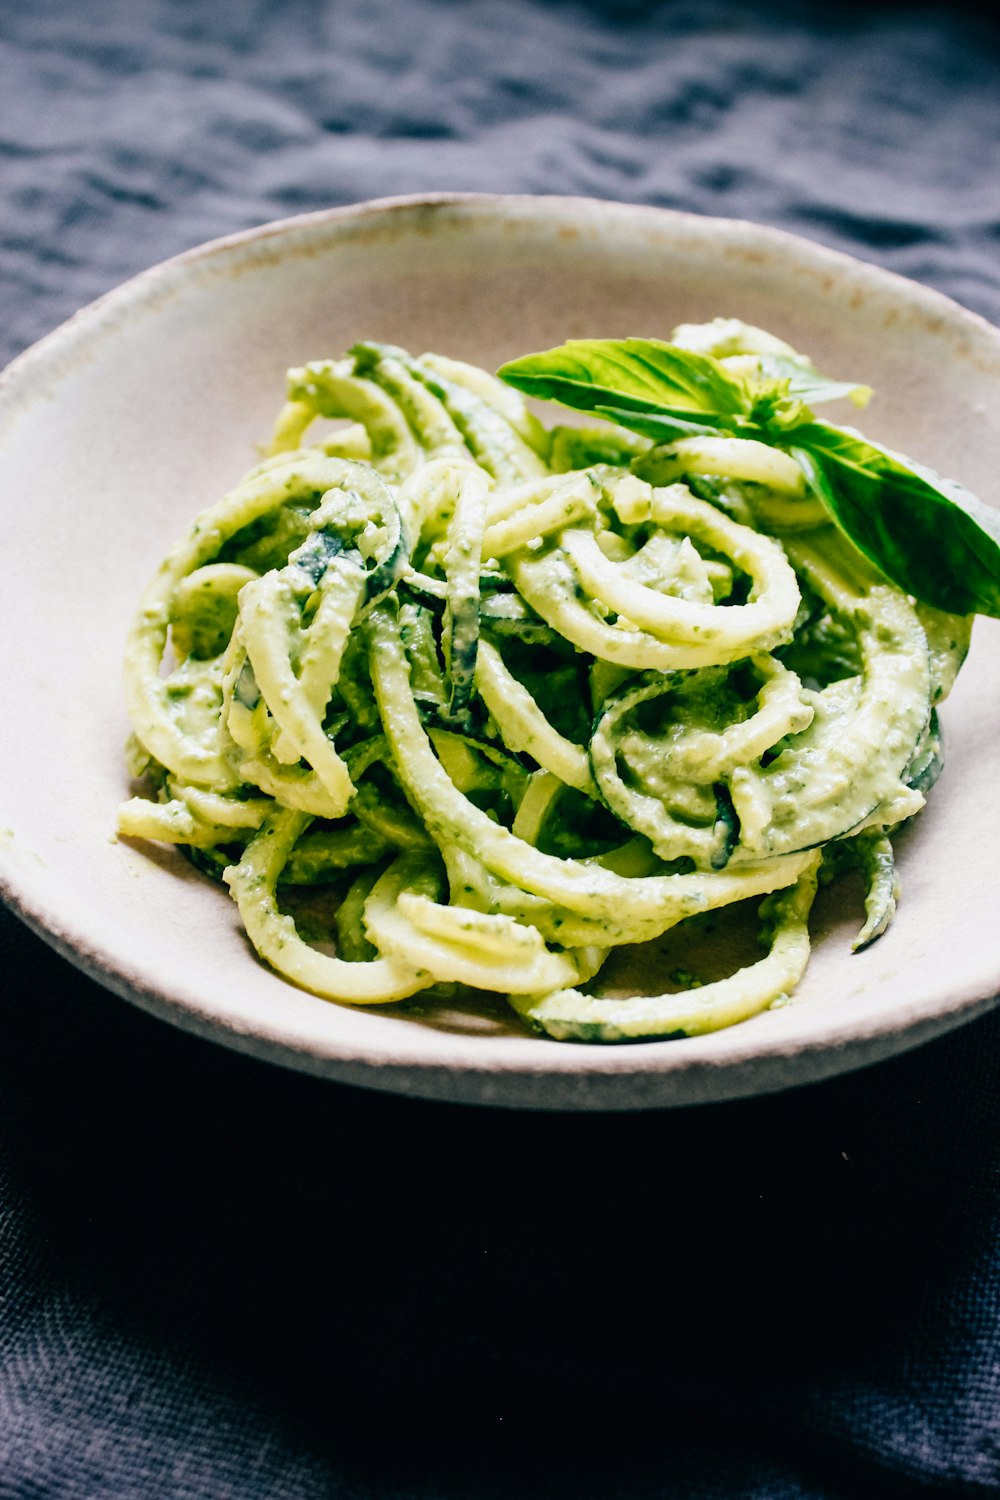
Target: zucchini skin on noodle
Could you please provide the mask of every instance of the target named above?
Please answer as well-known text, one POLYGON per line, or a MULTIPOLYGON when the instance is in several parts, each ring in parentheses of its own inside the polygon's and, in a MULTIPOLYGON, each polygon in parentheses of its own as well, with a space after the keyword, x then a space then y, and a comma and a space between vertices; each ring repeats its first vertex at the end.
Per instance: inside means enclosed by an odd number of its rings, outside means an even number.
MULTIPOLYGON (((612 426, 546 429, 515 391, 473 365, 366 342, 339 359, 292 369, 268 454, 175 545, 142 595, 126 647, 127 767, 146 787, 118 809, 119 834, 174 843, 229 888, 258 955, 292 983, 334 1002, 369 1006, 464 989, 503 995, 529 1026, 562 1041, 636 1042, 699 1034, 743 1021, 790 996, 808 964, 808 916, 818 885, 848 866, 861 870, 867 894, 858 948, 884 933, 900 896, 890 833, 921 808, 942 764, 938 710, 968 647, 969 621, 920 606, 876 572, 830 523, 783 452, 746 438, 685 438, 660 446, 612 426), (765 954, 724 978, 687 978, 664 994, 617 996, 601 985, 601 969, 615 949, 654 942, 682 922, 756 899, 765 954), (296 915, 306 892, 323 894, 332 917, 321 937, 296 915), (312 438, 317 418, 347 423, 312 438)), ((726 358, 746 361, 763 335, 728 322, 726 358)), ((712 325, 684 331, 705 347, 712 325)))

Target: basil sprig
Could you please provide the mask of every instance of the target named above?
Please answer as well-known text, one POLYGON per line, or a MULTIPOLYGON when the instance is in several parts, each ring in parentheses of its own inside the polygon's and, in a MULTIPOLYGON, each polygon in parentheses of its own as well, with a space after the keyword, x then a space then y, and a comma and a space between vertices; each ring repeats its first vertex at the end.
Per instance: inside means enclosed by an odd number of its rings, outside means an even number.
POLYGON ((578 340, 509 362, 498 371, 501 378, 524 393, 602 416, 663 445, 690 436, 735 436, 752 438, 784 450, 798 462, 810 491, 822 501, 836 525, 888 579, 924 603, 958 615, 979 613, 1000 617, 1000 514, 960 486, 848 429, 815 419, 809 406, 847 396, 863 404, 869 388, 826 378, 804 361, 768 354, 755 356, 753 373, 738 375, 715 358, 661 341, 632 338, 621 340, 578 340))

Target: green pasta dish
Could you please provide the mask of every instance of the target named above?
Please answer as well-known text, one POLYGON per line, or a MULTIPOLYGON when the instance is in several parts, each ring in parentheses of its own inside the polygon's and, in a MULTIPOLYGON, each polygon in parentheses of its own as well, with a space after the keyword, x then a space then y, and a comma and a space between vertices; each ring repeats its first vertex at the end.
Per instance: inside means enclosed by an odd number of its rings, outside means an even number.
POLYGON ((146 785, 119 809, 119 834, 180 845, 199 868, 227 883, 257 954, 289 981, 331 1001, 365 1006, 472 990, 505 997, 528 1025, 555 1038, 622 1043, 704 1033, 741 1021, 789 998, 808 964, 808 917, 818 885, 850 867, 861 872, 866 893, 855 948, 885 932, 899 895, 891 835, 922 808, 943 764, 939 712, 966 652, 974 612, 1000 613, 997 517, 959 487, 811 411, 824 400, 867 401, 868 388, 823 378, 806 358, 762 330, 725 319, 677 328, 671 340, 582 340, 505 365, 499 378, 466 363, 371 342, 293 371, 267 455, 169 553, 142 597, 127 646, 128 770, 146 785), (670 929, 746 900, 758 904, 762 954, 726 977, 625 997, 601 992, 600 969, 617 948, 656 942, 670 929), (587 413, 586 426, 543 425, 523 395, 547 397, 587 413), (303 890, 321 895, 326 926, 301 918, 303 890), (943 562, 964 548, 962 570, 943 562))

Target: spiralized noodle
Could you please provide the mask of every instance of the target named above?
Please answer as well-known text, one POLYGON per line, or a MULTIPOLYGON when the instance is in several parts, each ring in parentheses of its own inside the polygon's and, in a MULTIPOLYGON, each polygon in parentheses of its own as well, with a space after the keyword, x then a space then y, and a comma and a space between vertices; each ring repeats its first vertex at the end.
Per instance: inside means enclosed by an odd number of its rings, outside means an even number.
POLYGON ((861 947, 885 930, 899 892, 887 830, 920 808, 941 763, 936 706, 952 684, 962 632, 885 582, 831 528, 788 455, 744 438, 683 439, 662 449, 612 428, 546 431, 515 392, 472 365, 365 343, 343 358, 293 369, 268 455, 173 548, 143 595, 126 648, 126 699, 134 730, 128 765, 153 793, 122 804, 118 833, 177 844, 230 888, 257 953, 289 981, 333 1002, 387 1004, 445 986, 504 994, 528 1024, 558 1039, 632 1041, 706 1032, 750 1017, 789 995, 808 963, 808 917, 819 877, 853 862, 868 884, 861 947), (615 948, 651 942, 692 917, 758 897, 768 955, 728 976, 658 995, 617 998, 600 991, 600 967, 615 948), (324 887, 336 908, 321 948, 295 923, 294 892, 324 887), (347 419, 342 429, 310 443, 316 418, 347 419))

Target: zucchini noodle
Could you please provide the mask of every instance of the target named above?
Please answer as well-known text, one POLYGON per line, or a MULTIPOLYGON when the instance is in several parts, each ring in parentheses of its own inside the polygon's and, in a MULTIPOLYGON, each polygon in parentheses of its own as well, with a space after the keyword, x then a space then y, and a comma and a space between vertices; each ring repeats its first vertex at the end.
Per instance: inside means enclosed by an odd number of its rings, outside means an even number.
MULTIPOLYGON (((369 1006, 476 990, 505 996, 526 1025, 560 1040, 630 1042, 708 1033, 787 1001, 809 961, 808 917, 817 888, 847 866, 861 872, 866 896, 857 950, 885 932, 901 894, 889 833, 921 807, 941 768, 940 708, 968 646, 969 622, 917 604, 874 571, 834 529, 788 454, 742 437, 686 437, 658 447, 615 426, 546 429, 515 391, 470 364, 371 342, 292 371, 267 455, 174 546, 142 596, 125 652, 129 771, 146 786, 118 810, 119 834, 174 844, 230 890, 257 954, 287 980, 330 1001, 369 1006), (764 956, 719 979, 689 975, 665 993, 619 997, 601 989, 601 967, 614 949, 649 943, 703 914, 757 899, 764 956), (317 418, 345 423, 310 442, 317 418), (304 916, 307 897, 325 914, 304 916)), ((765 335, 730 323, 726 359, 753 359, 765 335)))

